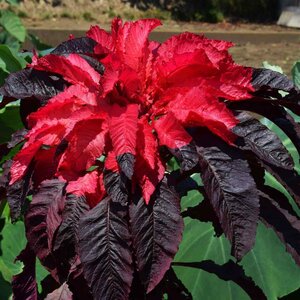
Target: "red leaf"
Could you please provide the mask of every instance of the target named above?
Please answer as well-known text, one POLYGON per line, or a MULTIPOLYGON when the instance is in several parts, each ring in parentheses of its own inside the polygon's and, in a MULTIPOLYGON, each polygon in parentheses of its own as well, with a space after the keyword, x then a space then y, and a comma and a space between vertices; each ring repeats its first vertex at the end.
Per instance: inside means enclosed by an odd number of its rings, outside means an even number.
POLYGON ((164 175, 165 167, 160 157, 159 152, 157 141, 152 131, 152 128, 145 119, 139 122, 139 127, 137 135, 139 143, 137 145, 137 153, 135 169, 135 178, 138 182, 141 187, 144 200, 148 204, 153 193, 156 187, 162 179, 164 175))
POLYGON ((163 145, 169 147, 167 148, 175 149, 180 148, 188 144, 192 141, 192 137, 187 133, 180 123, 172 113, 168 113, 168 114, 160 118, 154 122, 154 126, 156 131, 158 135, 160 145, 163 145))
POLYGON ((18 153, 14 158, 14 159, 10 172, 11 176, 10 185, 14 184, 15 182, 23 177, 27 170, 34 156, 40 148, 42 144, 42 141, 36 141, 36 142, 32 144, 18 152, 18 153))
POLYGON ((66 189, 67 193, 70 193, 79 196, 85 196, 88 203, 90 207, 93 207, 99 203, 103 198, 106 194, 106 192, 104 188, 103 178, 103 174, 102 172, 99 176, 97 170, 88 173, 74 181, 70 181, 66 189))
POLYGON ((60 287, 49 294, 47 296, 45 299, 46 300, 71 300, 73 299, 72 295, 73 296, 72 292, 70 291, 67 283, 65 281, 60 287))
POLYGON ((95 164, 97 158, 99 158, 102 154, 104 149, 106 136, 107 131, 106 124, 99 115, 99 118, 95 117, 95 118, 88 119, 77 122, 73 129, 66 139, 69 143, 68 142, 69 146, 63 155, 60 161, 59 166, 59 174, 64 178, 68 180, 73 180, 77 178, 93 165, 95 164))
MULTIPOLYGON (((114 49, 114 42, 111 35, 109 33, 102 29, 97 26, 91 26, 89 31, 88 31, 86 35, 90 38, 96 41, 101 46, 103 53, 104 54, 108 52, 109 51, 113 51, 114 49)), ((96 54, 101 54, 99 45, 96 45, 95 50, 96 54)))
POLYGON ((123 107, 115 104, 111 107, 110 112, 110 119, 109 130, 114 150, 116 157, 121 169, 129 179, 132 177, 134 165, 134 160, 128 156, 135 156, 136 152, 136 138, 139 107, 137 104, 128 104, 127 106, 123 107), (127 155, 124 160, 122 155, 127 155))
POLYGON ((61 75, 64 79, 73 84, 81 84, 88 87, 93 87, 97 88, 98 84, 100 80, 100 75, 87 63, 85 59, 76 54, 71 54, 67 57, 63 56, 59 56, 50 54, 39 59, 36 64, 31 65, 32 68, 39 70, 52 72, 61 75))

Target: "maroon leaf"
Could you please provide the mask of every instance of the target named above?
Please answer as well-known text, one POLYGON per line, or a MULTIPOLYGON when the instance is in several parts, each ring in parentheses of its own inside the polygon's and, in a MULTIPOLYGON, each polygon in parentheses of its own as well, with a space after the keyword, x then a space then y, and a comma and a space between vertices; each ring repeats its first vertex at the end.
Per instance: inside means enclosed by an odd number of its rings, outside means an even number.
POLYGON ((298 151, 300 152, 300 125, 294 121, 294 120, 287 112, 284 108, 274 103, 278 102, 257 98, 247 101, 232 102, 230 105, 231 108, 252 111, 264 116, 270 120, 283 130, 293 143, 298 151))
MULTIPOLYGON (((10 211, 10 215, 13 222, 15 222, 24 212, 25 205, 26 201, 26 198, 32 187, 32 179, 31 181, 33 169, 31 164, 29 168, 24 177, 11 185, 7 185, 7 201, 9 205, 10 211)), ((8 178, 10 178, 10 175, 8 175, 8 178)))
POLYGON ((93 293, 94 299, 99 300, 113 299, 124 300, 128 298, 133 277, 133 271, 131 251, 131 239, 127 221, 127 209, 119 204, 112 202, 108 196, 83 217, 79 227, 79 251, 85 277, 93 293))
POLYGON ((252 79, 252 86, 257 90, 263 88, 274 89, 279 90, 283 90, 288 92, 297 89, 293 82, 285 75, 282 74, 278 72, 274 71, 268 69, 258 68, 257 69, 253 68, 252 79))
POLYGON ((266 163, 263 163, 264 168, 275 177, 278 182, 280 182, 293 198, 298 206, 299 208, 300 206, 300 177, 298 173, 296 171, 292 170, 288 170, 278 167, 276 167, 266 163))
POLYGON ((58 76, 47 72, 37 70, 29 69, 25 69, 11 74, 10 74, 5 81, 4 85, 0 89, 0 94, 6 98, 14 100, 17 99, 23 99, 33 97, 43 102, 54 96, 60 92, 63 91, 66 85, 65 81, 58 76))
POLYGON ((97 43, 93 40, 87 37, 79 37, 81 38, 77 38, 71 39, 62 43, 55 48, 55 49, 51 51, 51 54, 59 55, 72 54, 70 53, 85 54, 93 54, 94 50, 94 46, 95 47, 97 43))
POLYGON ((63 266, 65 268, 70 269, 71 265, 73 264, 77 254, 78 238, 78 231, 79 221, 82 216, 90 209, 84 197, 80 197, 73 195, 68 195, 66 199, 65 206, 63 212, 62 218, 62 222, 58 229, 54 242, 53 250, 55 255, 63 266))
POLYGON ((150 203, 146 205, 144 199, 140 198, 135 200, 130 207, 130 211, 131 229, 133 237, 133 246, 137 261, 137 266, 141 280, 147 291, 147 293, 154 289, 161 280, 166 272, 169 268, 173 258, 178 250, 178 247, 182 237, 183 225, 183 221, 180 212, 180 199, 173 189, 169 187, 164 180, 158 187, 150 203))
POLYGON ((28 132, 28 130, 24 128, 17 131, 11 135, 11 139, 9 143, 8 144, 8 148, 13 148, 17 145, 23 141, 24 141, 25 136, 28 132))
POLYGON ((260 204, 261 208, 260 217, 265 225, 272 228, 280 239, 285 245, 287 250, 292 256, 297 264, 300 266, 300 220, 295 216, 290 214, 287 210, 283 208, 275 201, 266 194, 261 192, 260 204))
POLYGON ((54 234, 62 220, 61 217, 65 199, 64 192, 65 186, 65 182, 62 182, 57 179, 53 179, 51 180, 47 180, 42 183, 39 190, 33 196, 32 201, 30 204, 28 212, 25 218, 26 235, 30 245, 42 263, 51 273, 57 280, 58 276, 56 268, 56 261, 51 251, 54 234))
POLYGON ((12 164, 12 160, 7 160, 2 166, 3 171, 0 177, 0 203, 5 197, 6 199, 7 187, 8 183, 9 183, 10 178, 9 176, 10 168, 12 164))
POLYGON ((52 292, 53 293, 48 294, 45 300, 71 300, 73 299, 72 295, 73 295, 71 291, 70 291, 67 283, 65 282, 57 289, 52 292))
POLYGON ((211 202, 214 209, 219 219, 222 228, 225 234, 232 244, 232 253, 239 261, 253 246, 255 241, 255 237, 259 213, 259 199, 255 183, 250 173, 249 165, 240 152, 221 143, 220 146, 200 147, 198 149, 200 159, 201 175, 206 193, 211 202))
POLYGON ((114 202, 119 203, 123 205, 127 205, 128 201, 128 193, 126 185, 127 179, 122 173, 114 172, 110 170, 104 170, 104 182, 105 188, 108 194, 114 202))
POLYGON ((244 145, 240 145, 242 149, 249 150, 256 154, 259 158, 268 162, 273 165, 277 166, 291 170, 293 169, 293 162, 292 158, 287 150, 284 146, 281 141, 275 133, 270 130, 256 119, 252 117, 247 113, 243 112, 244 113, 238 113, 237 118, 241 121, 232 130, 236 135, 242 137, 245 143, 244 145))
POLYGON ((20 274, 14 275, 12 280, 13 300, 38 300, 38 295, 37 286, 35 274, 35 267, 36 257, 34 253, 30 248, 29 244, 27 244, 26 248, 20 253, 16 260, 22 261, 24 265, 23 270, 20 274))

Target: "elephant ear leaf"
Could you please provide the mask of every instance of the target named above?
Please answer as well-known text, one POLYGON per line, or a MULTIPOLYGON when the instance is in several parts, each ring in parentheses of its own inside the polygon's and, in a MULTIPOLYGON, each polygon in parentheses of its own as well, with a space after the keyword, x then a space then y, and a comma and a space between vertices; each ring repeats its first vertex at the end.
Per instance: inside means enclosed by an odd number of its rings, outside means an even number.
POLYGON ((239 261, 252 248, 255 242, 256 229, 259 217, 259 198, 255 182, 250 173, 250 167, 240 151, 230 149, 227 145, 222 146, 198 147, 202 180, 207 195, 218 217, 223 231, 232 244, 232 253, 239 261))

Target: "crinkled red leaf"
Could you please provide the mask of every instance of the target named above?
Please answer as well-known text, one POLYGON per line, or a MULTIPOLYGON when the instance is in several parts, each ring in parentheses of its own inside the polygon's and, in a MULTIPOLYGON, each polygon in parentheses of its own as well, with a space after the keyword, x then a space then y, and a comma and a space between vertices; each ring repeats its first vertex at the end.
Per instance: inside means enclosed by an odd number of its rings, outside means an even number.
POLYGON ((84 85, 88 87, 92 87, 97 88, 100 79, 100 75, 82 58, 76 54, 71 54, 67 57, 63 56, 58 56, 53 54, 49 54, 39 59, 36 63, 31 65, 34 69, 44 71, 52 72, 60 75, 67 81, 73 84, 80 84, 84 85))
POLYGON ((127 106, 123 107, 115 104, 115 105, 111 107, 110 112, 109 131, 113 146, 116 157, 121 169, 130 180, 133 174, 134 164, 134 157, 136 153, 136 138, 139 107, 137 104, 128 104, 127 106))
POLYGON ((80 177, 76 180, 72 181, 69 182, 66 188, 67 193, 73 194, 79 196, 85 196, 90 207, 93 207, 101 201, 106 194, 106 191, 104 187, 103 177, 103 173, 102 172, 99 176, 97 169, 96 171, 89 172, 84 175, 85 176, 80 177))
POLYGON ((59 165, 59 175, 68 180, 74 180, 85 173, 84 172, 96 163, 96 159, 102 155, 106 142, 107 126, 100 114, 100 116, 84 120, 77 122, 73 129, 66 138, 69 146, 61 158, 59 165))
POLYGON ((135 178, 141 187, 143 197, 146 203, 149 203, 151 195, 153 194, 157 186, 162 179, 164 175, 165 167, 160 157, 158 145, 157 141, 153 133, 153 129, 145 119, 139 122, 137 135, 139 143, 137 145, 137 153, 135 169, 135 178))

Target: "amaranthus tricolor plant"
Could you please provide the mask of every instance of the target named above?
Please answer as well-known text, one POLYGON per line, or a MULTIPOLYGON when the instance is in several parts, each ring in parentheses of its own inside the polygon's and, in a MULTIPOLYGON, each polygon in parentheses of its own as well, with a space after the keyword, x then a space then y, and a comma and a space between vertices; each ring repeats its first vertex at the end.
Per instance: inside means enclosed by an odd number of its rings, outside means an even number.
POLYGON ((161 23, 154 19, 122 23, 121 19, 114 19, 110 34, 96 26, 91 27, 85 37, 68 40, 43 57, 34 56, 32 62, 23 70, 10 75, 0 90, 3 100, 1 106, 21 98, 20 111, 26 129, 16 133, 6 148, 21 144, 22 148, 12 160, 6 162, 0 188, 6 192, 13 221, 24 215, 28 245, 18 258, 24 263, 24 271, 13 278, 14 299, 38 299, 34 264, 36 255, 60 286, 56 293, 62 293, 62 299, 162 299, 164 292, 172 299, 190 299, 170 268, 182 237, 183 217, 198 217, 213 222, 219 233, 224 233, 231 243, 233 256, 239 261, 254 246, 257 224, 259 219, 274 229, 297 263, 300 264, 300 221, 286 199, 272 188, 264 184, 265 169, 276 177, 293 197, 296 204, 300 206, 299 176, 294 170, 294 162, 277 135, 259 122, 257 114, 268 118, 280 127, 300 151, 300 128, 285 108, 299 115, 299 91, 287 77, 273 71, 236 65, 227 50, 233 45, 225 41, 210 40, 202 36, 186 32, 172 37, 161 44, 148 39, 150 32, 161 23), (190 177, 194 173, 200 173, 203 183, 205 200, 198 206, 181 213, 180 198, 196 186, 190 177), (180 169, 170 168, 170 162, 175 159, 180 169))

